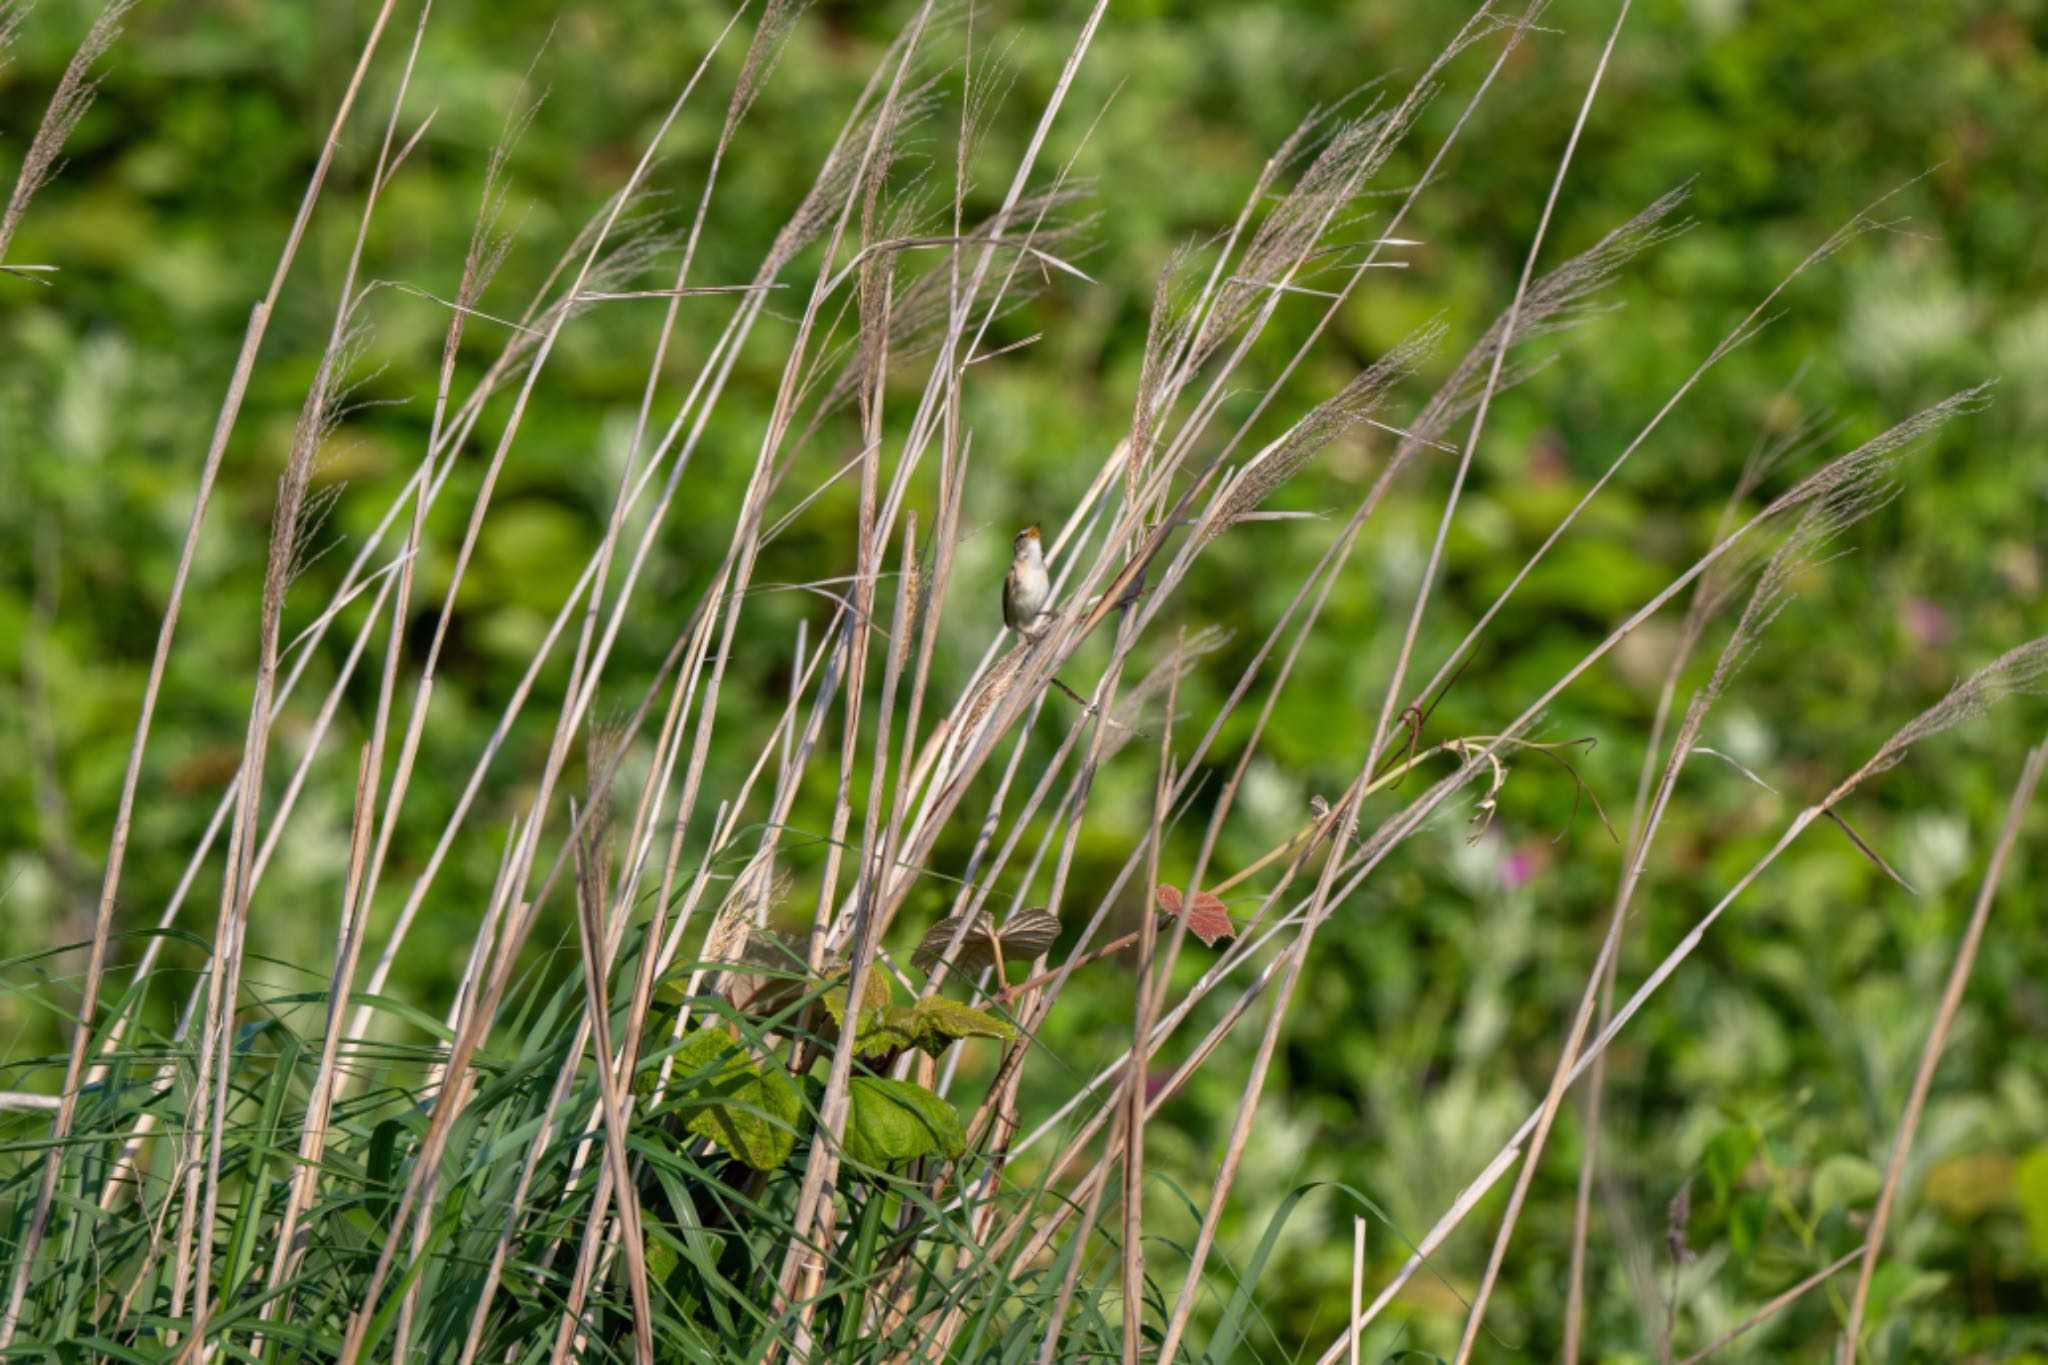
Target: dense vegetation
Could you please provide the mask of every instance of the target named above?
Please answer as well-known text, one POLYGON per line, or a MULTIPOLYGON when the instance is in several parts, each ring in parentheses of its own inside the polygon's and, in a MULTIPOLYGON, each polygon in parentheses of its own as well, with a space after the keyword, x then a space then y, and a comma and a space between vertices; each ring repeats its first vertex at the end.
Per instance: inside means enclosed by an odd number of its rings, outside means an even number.
POLYGON ((44 4, 7 13, 0 132, 25 175, 0 246, 0 1272, 13 1345, 56 1359, 160 1359, 194 1322, 233 1355, 660 1358, 1108 1358, 1169 1343, 1182 1359, 1331 1359, 1364 1247, 1362 1357, 1683 1359, 1806 1285, 1716 1359, 1830 1359, 1851 1317, 1868 1361, 2048 1359, 2048 1004, 2029 749, 2040 743, 2048 370, 2044 19, 2037 6, 1657 3, 1611 8, 1559 0, 1528 30, 1457 5, 1111 5, 815 7, 513 2, 350 7, 44 4), (1063 612, 1028 640, 1002 631, 997 596, 1015 530, 1036 521, 1054 546, 1063 612), (187 544, 192 556, 138 768, 129 748, 187 544), (1557 1096, 1524 1198, 1502 1151, 1557 1096), (1568 1094, 1562 1063, 1644 992, 1568 1094), (1166 1040, 1134 1080, 1120 1059, 1159 1020, 1166 1040), (1438 1247, 1432 1230, 1484 1171, 1484 1193, 1438 1247), (186 529, 210 451, 220 466, 195 537, 186 529), (76 1109, 50 1108, 84 1040, 76 1109), (230 799, 258 754, 260 803, 230 799))

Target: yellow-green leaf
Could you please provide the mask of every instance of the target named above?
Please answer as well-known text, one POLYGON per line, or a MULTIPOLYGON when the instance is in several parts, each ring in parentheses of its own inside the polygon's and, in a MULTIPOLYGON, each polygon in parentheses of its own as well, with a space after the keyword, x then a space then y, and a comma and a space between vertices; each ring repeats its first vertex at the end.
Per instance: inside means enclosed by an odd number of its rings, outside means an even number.
POLYGON ((2030 1248, 2038 1259, 2048 1260, 2048 1143, 2033 1148, 2019 1162, 2015 1169, 2013 1183, 2027 1231, 2030 1248))
MULTIPOLYGON (((864 983, 861 1013, 863 1023, 874 1020, 893 1004, 893 989, 885 972, 872 969, 864 983)), ((843 977, 837 984, 823 994, 822 1003, 835 1024, 843 1024, 849 983, 843 977)))
POLYGON ((1010 1041, 1017 1036, 1014 1027, 997 1016, 943 996, 933 995, 919 1000, 914 1010, 911 1031, 915 1044, 934 1057, 944 1052, 951 1043, 962 1038, 976 1037, 1010 1041))
POLYGON ((917 1013, 909 1007, 891 1005, 886 1009, 865 1019, 856 1035, 855 1050, 858 1057, 870 1058, 901 1051, 918 1043, 916 1029, 917 1013))

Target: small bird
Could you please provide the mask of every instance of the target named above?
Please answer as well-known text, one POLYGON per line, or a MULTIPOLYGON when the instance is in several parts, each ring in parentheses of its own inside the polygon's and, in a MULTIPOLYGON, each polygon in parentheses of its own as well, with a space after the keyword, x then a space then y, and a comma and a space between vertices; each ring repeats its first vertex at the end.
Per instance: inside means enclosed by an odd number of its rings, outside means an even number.
POLYGON ((1005 625, 1028 639, 1034 638, 1031 629, 1044 613, 1051 594, 1051 585, 1044 558, 1039 526, 1035 524, 1016 533, 1013 543, 1013 562, 1003 584, 1002 608, 1005 625))

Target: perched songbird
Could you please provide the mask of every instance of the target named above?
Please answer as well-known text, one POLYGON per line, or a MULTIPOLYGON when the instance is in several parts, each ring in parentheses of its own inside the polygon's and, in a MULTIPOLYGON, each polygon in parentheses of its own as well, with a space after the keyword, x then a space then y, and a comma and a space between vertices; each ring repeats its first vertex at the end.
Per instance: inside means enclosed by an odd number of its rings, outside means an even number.
POLYGON ((1045 612, 1051 593, 1051 585, 1044 558, 1039 526, 1033 525, 1017 533, 1013 542, 1013 563, 1004 581, 1002 605, 1004 623, 1011 629, 1028 638, 1033 638, 1031 629, 1045 612))

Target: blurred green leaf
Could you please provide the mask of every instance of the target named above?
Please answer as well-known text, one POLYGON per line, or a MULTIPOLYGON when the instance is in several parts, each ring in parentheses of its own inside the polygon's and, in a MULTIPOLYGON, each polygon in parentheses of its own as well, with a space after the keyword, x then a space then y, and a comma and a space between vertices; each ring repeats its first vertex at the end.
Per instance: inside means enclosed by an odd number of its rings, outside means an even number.
POLYGON ((1756 1150, 1757 1140, 1754 1130, 1746 1125, 1726 1127, 1711 1140, 1704 1154, 1703 1164, 1717 1204, 1726 1204, 1741 1184, 1756 1150))
POLYGON ((2048 1143, 2032 1148, 2021 1160, 2014 1173, 2014 1187, 2027 1230, 2029 1246, 2036 1259, 2048 1260, 2048 1143))
POLYGON ((1873 1200, 1883 1183, 1882 1173, 1867 1159, 1849 1154, 1837 1153, 1824 1160, 1815 1172, 1809 1192, 1809 1204, 1812 1216, 1817 1219, 1833 1210, 1861 1207, 1873 1200))

